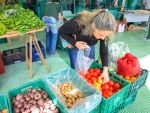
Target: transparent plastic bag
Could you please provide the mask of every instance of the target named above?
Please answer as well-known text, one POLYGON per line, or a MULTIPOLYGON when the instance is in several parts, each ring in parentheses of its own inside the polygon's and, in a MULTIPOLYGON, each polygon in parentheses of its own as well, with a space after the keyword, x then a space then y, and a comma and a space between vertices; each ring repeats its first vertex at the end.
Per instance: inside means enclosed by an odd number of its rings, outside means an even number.
POLYGON ((79 50, 77 56, 75 65, 75 69, 77 72, 78 73, 83 76, 86 74, 91 65, 94 60, 94 59, 89 58, 90 53, 91 49, 88 45, 87 48, 83 50, 79 50))
POLYGON ((58 99, 57 99, 62 105, 64 110, 63 111, 63 112, 68 113, 88 113, 98 106, 100 104, 102 97, 100 92, 94 88, 92 87, 72 69, 70 68, 66 68, 64 69, 63 69, 46 77, 45 78, 46 83, 47 83, 49 88, 51 89, 54 94, 58 99), (84 98, 75 103, 71 108, 67 108, 67 106, 64 100, 63 96, 60 92, 57 86, 62 84, 68 82, 72 84, 73 86, 77 88, 77 90, 81 92, 84 96, 84 98))
POLYGON ((123 42, 119 42, 115 43, 111 43, 113 44, 109 45, 108 50, 109 55, 108 58, 109 56, 108 61, 109 69, 113 71, 115 71, 117 68, 117 60, 123 57, 125 54, 130 52, 128 46, 128 45, 123 42))

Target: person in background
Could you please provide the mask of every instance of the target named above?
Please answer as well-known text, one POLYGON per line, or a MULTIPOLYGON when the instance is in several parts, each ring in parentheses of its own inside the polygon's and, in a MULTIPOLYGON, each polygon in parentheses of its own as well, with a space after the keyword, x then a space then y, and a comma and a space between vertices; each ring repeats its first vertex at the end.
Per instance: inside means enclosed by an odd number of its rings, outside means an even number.
POLYGON ((143 38, 143 40, 148 41, 150 42, 150 25, 149 23, 149 28, 147 37, 143 38))
MULTIPOLYGON (((150 0, 143 0, 143 5, 145 10, 149 10, 150 12, 150 0)), ((143 22, 138 26, 145 27, 147 26, 147 22, 143 22)))
POLYGON ((68 0, 67 6, 69 10, 70 10, 73 15, 74 13, 74 0, 68 0))
POLYGON ((108 12, 109 11, 101 10, 95 10, 92 12, 84 11, 78 14, 72 19, 67 22, 60 27, 59 31, 59 35, 63 38, 69 43, 68 48, 68 55, 69 53, 71 67, 74 69, 78 51, 79 50, 85 49, 87 46, 88 45, 90 46, 91 50, 89 57, 90 58, 94 59, 95 57, 95 44, 99 42, 100 43, 100 47, 99 47, 101 59, 102 60, 103 70, 101 77, 104 78, 104 83, 106 83, 109 81, 108 70, 108 41, 112 38, 112 34, 116 27, 116 21, 113 15, 108 12), (73 38, 75 37, 71 34, 76 34, 76 38, 73 38), (83 26, 82 27, 82 28, 79 27, 83 26), (76 21, 77 20, 79 21, 76 21))
POLYGON ((62 12, 62 8, 60 4, 59 5, 59 0, 52 0, 52 3, 51 1, 50 3, 51 0, 47 0, 47 2, 44 9, 43 14, 43 15, 42 19, 46 27, 46 50, 50 56, 55 54, 56 52, 56 47, 58 34, 58 30, 57 23, 61 18, 62 12))

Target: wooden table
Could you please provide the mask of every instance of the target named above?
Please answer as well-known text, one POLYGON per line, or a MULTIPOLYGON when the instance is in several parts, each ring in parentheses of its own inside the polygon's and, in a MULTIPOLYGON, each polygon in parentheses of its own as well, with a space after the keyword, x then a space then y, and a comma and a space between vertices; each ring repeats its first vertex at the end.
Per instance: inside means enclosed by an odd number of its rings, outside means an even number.
MULTIPOLYGON (((25 33, 26 40, 26 69, 28 69, 30 65, 30 78, 32 78, 32 43, 33 43, 38 54, 41 60, 42 64, 44 64, 45 65, 48 72, 50 72, 49 68, 43 56, 42 52, 40 48, 36 37, 35 32, 38 32, 44 30, 44 27, 36 30, 32 30, 28 32, 25 33), (27 46, 28 43, 29 42, 29 55, 30 55, 28 59, 28 44, 27 46), (29 39, 29 41, 27 40, 29 39)), ((2 36, 0 36, 0 38, 14 37, 20 35, 18 33, 9 35, 6 34, 2 36)))

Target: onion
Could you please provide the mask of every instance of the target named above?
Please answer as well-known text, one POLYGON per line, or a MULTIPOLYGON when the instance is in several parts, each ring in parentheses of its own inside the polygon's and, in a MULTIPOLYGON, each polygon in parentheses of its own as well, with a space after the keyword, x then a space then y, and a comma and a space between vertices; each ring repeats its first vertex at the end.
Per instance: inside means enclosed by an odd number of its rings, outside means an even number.
POLYGON ((53 104, 52 103, 50 109, 53 110, 57 107, 53 104))
POLYGON ((28 110, 30 108, 31 104, 27 104, 26 107, 28 110))
POLYGON ((35 105, 34 105, 30 107, 30 111, 32 111, 36 108, 38 107, 35 105))
POLYGON ((35 108, 31 113, 40 113, 40 112, 39 108, 35 108))
POLYGON ((21 108, 21 112, 24 112, 26 110, 23 108, 21 108))
POLYGON ((34 99, 37 100, 41 99, 41 94, 40 93, 36 93, 34 96, 34 99))
POLYGON ((52 100, 48 100, 47 102, 48 104, 52 104, 52 100))
POLYGON ((44 105, 44 101, 45 100, 41 99, 37 101, 39 102, 37 104, 42 107, 44 105))
POLYGON ((16 100, 19 100, 24 97, 23 96, 22 94, 18 94, 16 97, 16 100))
POLYGON ((51 108, 51 105, 47 103, 45 103, 44 106, 44 108, 48 109, 51 108))
POLYGON ((30 96, 26 97, 26 101, 30 101, 32 99, 29 97, 30 96))
POLYGON ((43 89, 41 92, 42 95, 46 93, 43 89))
POLYGON ((30 113, 30 109, 27 109, 23 112, 26 113, 30 113))
POLYGON ((20 108, 22 108, 23 104, 22 103, 18 103, 17 107, 20 108))
POLYGON ((24 103, 25 101, 24 97, 23 99, 22 97, 20 100, 21 103, 24 103))
POLYGON ((36 93, 36 89, 32 89, 32 93, 36 93))
POLYGON ((40 113, 43 113, 43 107, 40 107, 40 113))
POLYGON ((16 98, 14 96, 12 99, 12 104, 15 104, 16 100, 16 98))
POLYGON ((34 93, 30 93, 30 95, 29 95, 31 99, 34 99, 34 93))
POLYGON ((19 101, 15 101, 15 105, 16 107, 19 103, 19 101))
POLYGON ((53 111, 49 109, 45 109, 44 108, 43 113, 53 113, 53 111))
POLYGON ((48 95, 46 92, 43 96, 44 99, 47 99, 48 95))
POLYGON ((32 92, 32 91, 31 87, 29 90, 28 88, 28 92, 32 92))
POLYGON ((22 95, 24 96, 25 99, 27 96, 27 94, 22 95))
POLYGON ((14 111, 16 113, 20 113, 20 109, 16 107, 15 106, 14 111))
POLYGON ((40 88, 36 89, 40 92, 43 90, 40 88))
POLYGON ((58 108, 55 108, 54 113, 59 113, 59 112, 58 108))

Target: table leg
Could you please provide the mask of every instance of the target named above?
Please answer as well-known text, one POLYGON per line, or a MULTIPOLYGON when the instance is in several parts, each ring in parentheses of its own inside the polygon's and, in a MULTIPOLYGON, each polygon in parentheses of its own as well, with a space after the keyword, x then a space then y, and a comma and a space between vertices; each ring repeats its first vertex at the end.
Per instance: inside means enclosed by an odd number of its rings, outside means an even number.
POLYGON ((23 42, 22 37, 19 35, 18 38, 19 39, 22 44, 23 42))
POLYGON ((38 41, 37 41, 35 33, 33 33, 34 38, 35 42, 36 45, 38 50, 37 51, 42 62, 46 67, 47 71, 50 72, 49 68, 47 64, 48 63, 46 63, 41 50, 39 46, 38 41))
POLYGON ((7 40, 10 46, 12 46, 12 42, 11 42, 10 38, 7 37, 7 40))
POLYGON ((29 60, 30 64, 30 78, 32 78, 32 34, 30 34, 30 56, 29 60))
POLYGON ((27 70, 29 65, 28 52, 28 47, 27 42, 28 44, 28 38, 27 34, 25 34, 26 42, 26 68, 27 70))

